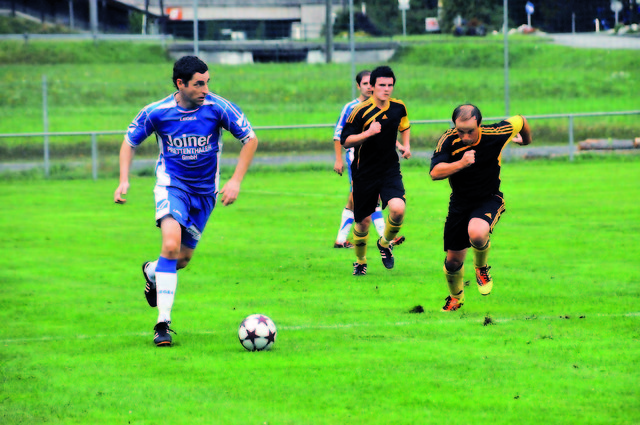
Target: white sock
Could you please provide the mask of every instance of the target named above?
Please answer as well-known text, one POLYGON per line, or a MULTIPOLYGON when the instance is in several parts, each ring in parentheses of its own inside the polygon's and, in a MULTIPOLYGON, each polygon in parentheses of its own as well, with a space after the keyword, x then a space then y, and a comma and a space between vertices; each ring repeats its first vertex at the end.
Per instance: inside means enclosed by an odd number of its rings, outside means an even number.
POLYGON ((341 225, 337 236, 336 243, 344 243, 347 239, 352 227, 354 220, 354 215, 353 211, 349 210, 350 209, 345 208, 342 213, 341 221, 341 225))
POLYGON ((374 225, 379 236, 384 236, 385 224, 385 219, 380 205, 378 205, 375 211, 371 216, 374 223, 374 225))
POLYGON ((158 323, 163 321, 168 323, 171 322, 171 312, 174 300, 177 283, 177 273, 156 272, 157 301, 158 313, 158 323))

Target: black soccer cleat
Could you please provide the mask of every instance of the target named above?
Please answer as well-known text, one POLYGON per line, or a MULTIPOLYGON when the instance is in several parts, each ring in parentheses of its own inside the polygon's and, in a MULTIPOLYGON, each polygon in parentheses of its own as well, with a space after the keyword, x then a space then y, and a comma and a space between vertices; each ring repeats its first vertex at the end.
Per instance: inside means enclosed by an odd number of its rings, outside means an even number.
POLYGON ((380 252, 383 265, 388 269, 392 269, 394 266, 394 258, 392 253, 393 247, 394 246, 390 244, 388 248, 383 247, 380 243, 380 239, 378 239, 377 244, 377 246, 380 252))
POLYGON ((353 270, 353 275, 356 276, 362 276, 366 275, 367 269, 367 264, 361 264, 357 262, 354 262, 353 265, 354 269, 353 270))
POLYGON ((171 346, 172 342, 172 338, 169 332, 176 333, 169 327, 169 323, 165 322, 160 322, 155 325, 154 330, 155 331, 154 338, 154 342, 156 346, 160 347, 171 346))
POLYGON ((146 282, 145 289, 145 296, 148 303, 151 307, 157 307, 157 294, 156 285, 149 277, 146 272, 146 266, 151 262, 145 262, 142 266, 142 272, 146 282))

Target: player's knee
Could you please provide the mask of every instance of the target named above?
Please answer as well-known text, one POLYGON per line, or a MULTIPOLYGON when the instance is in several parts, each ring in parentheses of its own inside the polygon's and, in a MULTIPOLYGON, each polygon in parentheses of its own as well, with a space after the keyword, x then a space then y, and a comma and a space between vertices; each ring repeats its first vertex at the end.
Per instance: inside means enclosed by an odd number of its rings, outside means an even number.
POLYGON ((470 242, 472 246, 478 249, 482 249, 483 248, 487 245, 489 238, 489 237, 488 233, 478 233, 476 234, 470 234, 470 242))
POLYGON ((168 258, 172 258, 174 259, 179 257, 180 251, 180 243, 172 240, 163 241, 162 248, 162 255, 168 258))
POLYGON ((449 272, 453 272, 457 271, 462 267, 463 263, 463 262, 457 259, 445 259, 444 265, 447 271, 449 272))
POLYGON ((481 247, 485 245, 489 237, 490 231, 490 225, 485 221, 481 219, 475 218, 470 221, 468 228, 468 232, 470 240, 473 245, 477 247, 481 247))
POLYGON ((401 223, 403 221, 405 213, 405 206, 404 202, 399 201, 401 202, 396 202, 392 204, 390 202, 389 205, 389 213, 390 217, 393 221, 397 223, 401 223))

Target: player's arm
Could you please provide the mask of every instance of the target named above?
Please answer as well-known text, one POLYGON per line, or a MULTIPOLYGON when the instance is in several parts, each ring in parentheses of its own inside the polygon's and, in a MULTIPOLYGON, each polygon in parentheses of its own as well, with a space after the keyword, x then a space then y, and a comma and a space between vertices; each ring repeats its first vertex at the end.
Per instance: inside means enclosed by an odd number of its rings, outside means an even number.
POLYGON ((430 173, 430 177, 434 180, 441 180, 447 178, 463 169, 468 167, 472 165, 475 161, 475 150, 470 150, 465 152, 463 156, 460 160, 452 162, 439 162, 432 166, 430 173))
POLYGON ((513 142, 523 146, 529 145, 532 141, 531 131, 528 122, 525 117, 522 116, 523 125, 518 135, 512 139, 513 142))
POLYGON ((119 185, 115 191, 114 196, 114 202, 120 204, 124 204, 127 200, 122 196, 126 195, 129 187, 129 173, 135 150, 125 139, 122 144, 119 157, 120 171, 120 178, 119 185))
POLYGON ((240 152, 238 162, 232 176, 220 191, 223 207, 232 204, 237 198, 240 191, 240 185, 252 161, 258 145, 258 139, 253 131, 247 142, 245 142, 240 152))
POLYGON ((355 147, 359 146, 365 142, 368 138, 380 133, 381 129, 381 125, 378 121, 373 121, 368 129, 358 134, 352 134, 346 137, 343 144, 344 148, 348 148, 355 147))
MULTIPOLYGON (((401 134, 402 146, 400 150, 404 159, 408 159, 412 156, 410 148, 410 128, 409 128, 404 131, 399 134, 401 134)), ((396 143, 398 143, 397 140, 396 143)))
POLYGON ((347 103, 343 108, 334 129, 334 137, 333 135, 335 156, 334 171, 340 175, 342 175, 344 171, 344 164, 342 159, 343 149, 341 143, 341 135, 345 124, 353 108, 349 108, 351 103, 347 103))
POLYGON ((340 142, 340 139, 334 139, 335 161, 333 170, 341 176, 342 175, 344 170, 344 166, 342 158, 342 155, 343 149, 340 142))

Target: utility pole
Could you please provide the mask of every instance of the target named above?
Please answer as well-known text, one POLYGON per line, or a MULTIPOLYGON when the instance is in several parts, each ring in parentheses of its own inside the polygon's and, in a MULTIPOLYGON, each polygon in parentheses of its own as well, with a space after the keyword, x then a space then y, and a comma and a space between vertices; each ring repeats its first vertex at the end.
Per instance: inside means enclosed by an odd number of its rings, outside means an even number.
POLYGON ((194 11, 193 9, 194 15, 193 28, 194 34, 193 38, 194 42, 194 56, 198 56, 199 54, 199 43, 198 22, 198 0, 194 0, 194 11))
POLYGON ((89 1, 90 9, 90 24, 91 32, 94 38, 94 40, 97 36, 98 30, 98 7, 97 0, 91 0, 89 1))
POLYGON ((326 0, 325 6, 326 8, 326 21, 325 25, 326 33, 326 45, 325 49, 326 53, 326 63, 332 63, 333 39, 333 30, 332 7, 332 0, 326 0))

